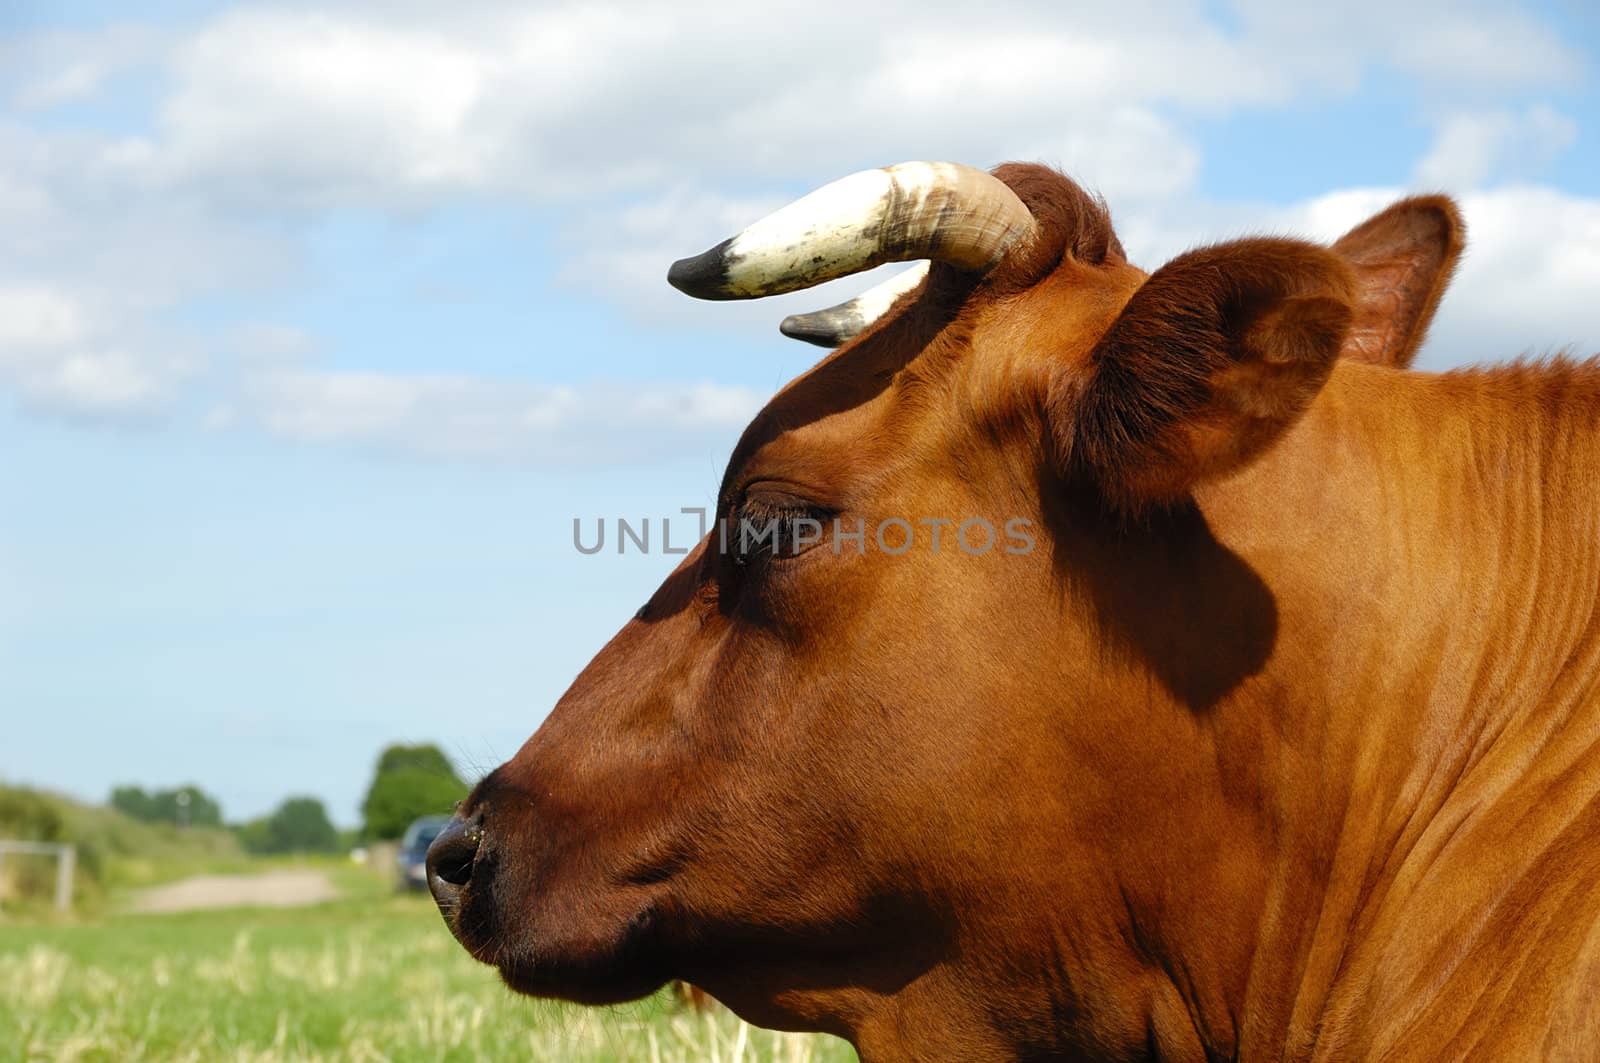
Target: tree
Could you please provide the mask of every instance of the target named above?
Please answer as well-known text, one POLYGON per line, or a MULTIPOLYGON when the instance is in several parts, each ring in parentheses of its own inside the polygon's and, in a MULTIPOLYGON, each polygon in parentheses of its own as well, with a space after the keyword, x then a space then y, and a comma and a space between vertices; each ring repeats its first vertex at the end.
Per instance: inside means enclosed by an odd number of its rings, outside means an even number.
POLYGON ((393 744, 380 754, 373 781, 363 803, 366 838, 378 840, 399 838, 413 821, 421 816, 449 814, 457 802, 467 795, 468 787, 459 777, 443 752, 430 743, 411 746, 393 744))
POLYGON ((338 832, 331 823, 321 801, 313 797, 302 796, 286 798, 271 815, 244 823, 237 831, 241 846, 253 853, 324 852, 337 851, 340 847, 338 832))
POLYGON ((152 818, 159 821, 173 823, 183 826, 206 827, 220 827, 222 823, 222 812, 219 803, 194 785, 190 784, 175 789, 158 791, 151 795, 152 818))
POLYGON ((112 791, 110 802, 112 807, 135 819, 146 821, 154 819, 150 796, 139 786, 128 785, 115 787, 112 791))
POLYGON ((272 832, 269 823, 270 817, 260 817, 240 824, 233 828, 240 845, 246 852, 254 854, 269 854, 274 852, 272 832))
POLYGON ((149 822, 165 822, 183 826, 220 827, 223 819, 220 804, 197 786, 190 784, 179 788, 147 792, 137 786, 119 786, 112 790, 111 803, 113 807, 134 818, 149 822))
POLYGON ((425 743, 414 745, 392 745, 384 749, 380 756, 376 771, 380 775, 385 773, 411 769, 438 775, 459 781, 453 766, 444 753, 435 744, 425 743))

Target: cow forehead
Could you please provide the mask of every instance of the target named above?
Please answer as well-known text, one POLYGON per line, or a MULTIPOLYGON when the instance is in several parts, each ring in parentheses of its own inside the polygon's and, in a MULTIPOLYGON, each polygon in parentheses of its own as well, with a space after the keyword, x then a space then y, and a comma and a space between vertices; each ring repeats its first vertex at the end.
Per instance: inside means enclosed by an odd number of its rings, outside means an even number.
POLYGON ((1059 368, 1083 361, 1148 275, 1126 263, 1089 266, 1068 259, 1033 287, 991 298, 980 290, 959 315, 934 330, 917 320, 915 307, 877 333, 834 352, 779 393, 752 423, 729 465, 724 495, 756 479, 774 479, 811 488, 822 497, 892 476, 916 452, 937 444, 940 431, 957 438, 971 430, 1018 421, 1016 413, 1034 406, 1059 368))
POLYGON ((891 386, 856 404, 842 408, 814 407, 797 417, 791 409, 769 406, 747 432, 747 441, 758 440, 754 445, 742 445, 729 467, 721 497, 725 503, 753 482, 770 481, 793 486, 819 505, 846 509, 875 480, 894 475, 915 447, 923 430, 902 406, 898 387, 891 386))
POLYGON ((1003 390, 1003 386, 991 383, 998 377, 1054 368, 1086 358, 1148 276, 1142 269, 1123 262, 1090 266, 1068 260, 1032 287, 980 308, 970 340, 974 355, 970 363, 974 389, 1003 390))

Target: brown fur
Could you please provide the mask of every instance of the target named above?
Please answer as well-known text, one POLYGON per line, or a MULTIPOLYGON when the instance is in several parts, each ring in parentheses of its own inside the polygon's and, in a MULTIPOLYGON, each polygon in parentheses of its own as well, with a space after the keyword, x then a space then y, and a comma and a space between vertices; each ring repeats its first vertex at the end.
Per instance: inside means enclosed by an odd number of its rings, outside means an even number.
POLYGON ((723 514, 794 506, 845 519, 1026 517, 1038 549, 1020 553, 854 548, 737 558, 703 542, 583 672, 522 750, 477 787, 462 813, 483 816, 484 841, 449 919, 461 941, 521 991, 598 1003, 628 998, 682 976, 757 1023, 848 1036, 866 1060, 1579 1060, 1600 1057, 1600 562, 1600 367, 1560 361, 1438 375, 1401 371, 1436 299, 1412 295, 1375 305, 1360 261, 1294 240, 1247 240, 1191 252, 1148 277, 1124 261, 1100 206, 1065 178, 1032 168, 1003 168, 1048 235, 982 282, 936 270, 925 292, 787 387, 747 429, 718 492, 723 514), (1339 356, 1350 333, 1379 322, 1378 365, 1339 356))
POLYGON ((1190 252, 1157 271, 1135 294, 1084 365, 1062 365, 1049 397, 1049 416, 1062 464, 1081 466, 1122 509, 1183 498, 1198 483, 1243 465, 1275 440, 1318 394, 1341 350, 1356 296, 1354 277, 1336 254, 1293 241, 1256 239, 1190 252))

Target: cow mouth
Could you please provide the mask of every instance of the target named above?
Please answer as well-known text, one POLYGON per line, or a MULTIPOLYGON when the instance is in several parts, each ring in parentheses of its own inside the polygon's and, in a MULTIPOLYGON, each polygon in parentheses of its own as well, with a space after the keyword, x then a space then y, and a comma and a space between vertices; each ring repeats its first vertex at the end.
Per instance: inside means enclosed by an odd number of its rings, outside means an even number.
POLYGON ((496 966, 502 980, 512 990, 531 997, 558 999, 585 1005, 611 1005, 635 1000, 651 995, 670 979, 635 949, 622 948, 610 956, 554 961, 518 950, 501 957, 496 966))
POLYGON ((480 962, 495 967, 506 985, 516 992, 533 997, 564 1000, 587 1005, 614 1005, 648 996, 671 979, 653 945, 654 910, 648 905, 632 905, 628 915, 608 915, 590 910, 581 918, 557 911, 553 905, 509 903, 497 896, 504 887, 489 883, 464 889, 452 910, 442 911, 447 926, 466 951, 480 962))

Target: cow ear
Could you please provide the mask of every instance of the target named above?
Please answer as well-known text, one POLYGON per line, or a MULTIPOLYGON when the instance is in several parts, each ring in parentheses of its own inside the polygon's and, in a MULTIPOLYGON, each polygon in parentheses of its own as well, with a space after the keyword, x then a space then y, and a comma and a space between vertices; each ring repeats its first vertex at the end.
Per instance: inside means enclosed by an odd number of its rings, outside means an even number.
POLYGON ((1351 323, 1357 288, 1351 271, 1340 256, 1313 244, 1277 239, 1249 239, 1188 252, 1159 269, 1131 298, 1084 365, 1065 367, 1052 384, 1049 414, 1058 454, 1070 472, 1087 474, 1117 508, 1133 511, 1183 498, 1197 483, 1237 468, 1265 449, 1305 410, 1329 376, 1351 323))
POLYGON ((1337 241, 1332 247, 1354 269, 1359 293, 1354 317, 1342 351, 1343 358, 1404 369, 1413 361, 1464 248, 1465 227, 1456 204, 1445 196, 1423 196, 1404 199, 1359 225, 1337 241))

